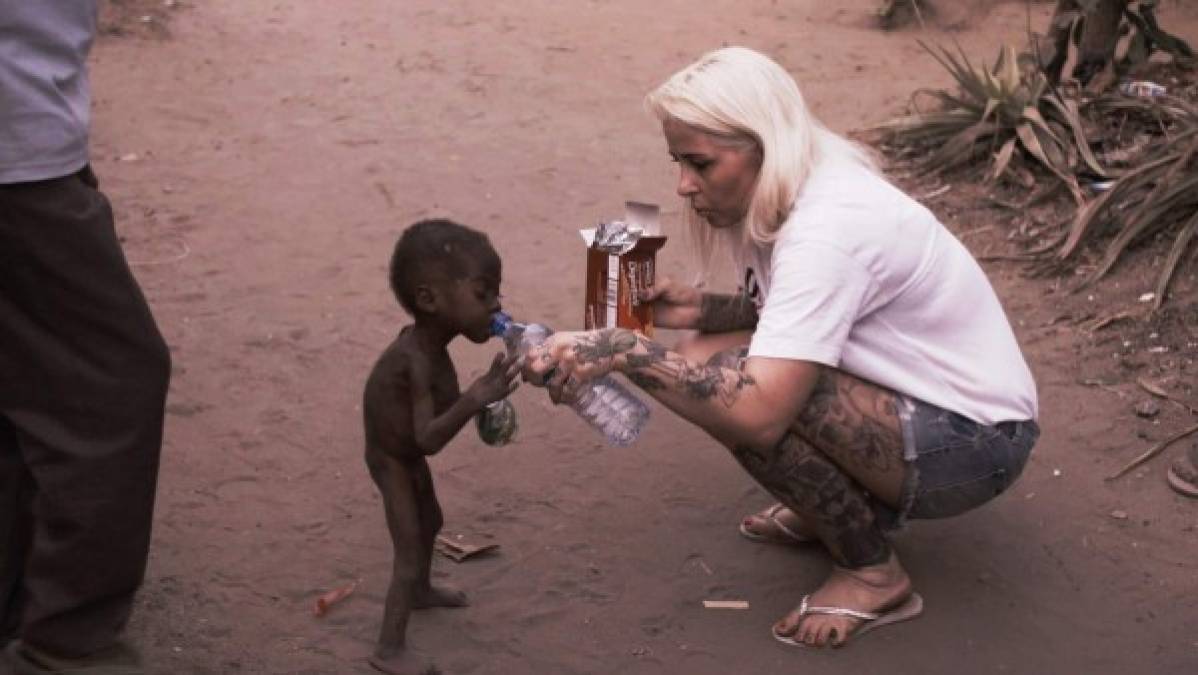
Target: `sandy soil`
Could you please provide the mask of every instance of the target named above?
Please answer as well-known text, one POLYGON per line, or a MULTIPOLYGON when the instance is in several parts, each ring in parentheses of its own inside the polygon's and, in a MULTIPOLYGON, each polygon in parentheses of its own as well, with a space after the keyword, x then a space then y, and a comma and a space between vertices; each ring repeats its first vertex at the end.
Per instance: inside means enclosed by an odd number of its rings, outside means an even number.
MULTIPOLYGON (((768 51, 796 74, 818 113, 840 131, 858 130, 900 110, 912 89, 946 80, 914 40, 959 41, 979 59, 1024 38, 1024 4, 1002 4, 989 15, 984 29, 876 31, 869 22, 872 0, 832 3, 717 0, 713 3, 515 0, 499 3, 363 0, 354 3, 208 0, 176 6, 169 28, 103 39, 95 54, 95 166, 119 213, 119 228, 175 357, 152 562, 129 634, 158 673, 369 673, 365 660, 376 635, 390 562, 380 505, 361 460, 359 392, 374 357, 406 319, 388 294, 384 267, 397 232, 417 218, 444 214, 490 232, 506 263, 505 296, 512 312, 566 329, 581 324, 582 252, 575 229, 618 214, 628 197, 666 204, 667 226, 678 225, 672 165, 639 99, 657 82, 707 49, 735 42, 768 51), (359 590, 322 619, 311 615, 316 595, 358 579, 359 590)), ((721 448, 659 407, 641 444, 626 450, 606 449, 578 420, 529 387, 513 395, 523 423, 518 442, 495 450, 465 431, 434 463, 450 536, 501 546, 497 554, 457 564, 438 558, 435 573, 471 593, 473 608, 420 613, 410 639, 453 674, 714 673, 1198 673, 1198 505, 1166 489, 1162 472, 1178 447, 1117 482, 1102 479, 1147 446, 1194 421, 1169 403, 1153 421, 1136 417, 1137 377, 1151 375, 1182 395, 1194 393, 1196 337, 1183 320, 1164 353, 1134 324, 1085 333, 1082 317, 1114 313, 1151 288, 1155 278, 1134 265, 1094 293, 1068 295, 1061 280, 1026 279, 1014 262, 988 264, 1039 380, 1045 435, 1020 483, 992 505, 954 520, 915 523, 896 544, 928 605, 922 619, 874 633, 844 651, 814 654, 772 641, 768 627, 822 579, 830 563, 816 551, 755 545, 736 535, 739 517, 770 502, 721 448), (748 611, 705 610, 703 599, 748 599, 748 611)), ((974 250, 1002 251, 1006 241, 998 212, 960 203, 950 194, 931 203, 974 250)), ((1185 38, 1198 39, 1198 9, 1166 0, 1162 14, 1185 38)), ((480 369, 495 349, 454 345, 463 378, 480 369)), ((674 230, 661 269, 690 273, 674 230)), ((1036 3, 1032 22, 1042 26, 1048 7, 1036 3)))

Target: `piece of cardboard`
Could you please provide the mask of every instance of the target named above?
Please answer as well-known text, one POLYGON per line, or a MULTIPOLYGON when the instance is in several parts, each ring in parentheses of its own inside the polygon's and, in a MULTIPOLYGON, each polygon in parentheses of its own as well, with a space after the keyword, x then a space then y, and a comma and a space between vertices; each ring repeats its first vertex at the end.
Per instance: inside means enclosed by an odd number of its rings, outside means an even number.
POLYGON ((471 557, 497 549, 500 545, 492 543, 479 545, 473 545, 451 539, 443 535, 437 535, 434 544, 434 549, 443 555, 459 563, 471 557))
POLYGON ((655 283, 655 256, 668 239, 661 235, 657 205, 627 201, 624 221, 642 230, 643 234, 632 249, 622 254, 614 254, 594 247, 595 229, 580 230, 580 234, 587 245, 587 255, 584 309, 584 327, 588 330, 599 328, 622 327, 638 331, 648 336, 653 336, 652 305, 640 302, 640 294, 655 283))

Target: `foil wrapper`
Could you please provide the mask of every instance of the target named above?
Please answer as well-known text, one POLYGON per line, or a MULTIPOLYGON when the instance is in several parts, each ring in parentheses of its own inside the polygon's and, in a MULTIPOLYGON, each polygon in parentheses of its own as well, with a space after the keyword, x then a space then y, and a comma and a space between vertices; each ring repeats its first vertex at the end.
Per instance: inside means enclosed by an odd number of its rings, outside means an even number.
POLYGON ((643 227, 623 220, 615 220, 601 223, 596 228, 593 247, 615 255, 622 255, 632 250, 644 233, 643 227))

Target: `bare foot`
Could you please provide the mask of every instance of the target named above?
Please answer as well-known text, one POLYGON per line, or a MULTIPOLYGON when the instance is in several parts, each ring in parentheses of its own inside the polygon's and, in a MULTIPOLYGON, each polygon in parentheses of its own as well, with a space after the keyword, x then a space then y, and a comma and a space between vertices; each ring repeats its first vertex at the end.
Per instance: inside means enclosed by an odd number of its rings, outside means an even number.
POLYGON ((389 675, 439 675, 443 672, 430 660, 402 647, 379 647, 377 651, 370 657, 369 662, 374 668, 389 675))
MULTIPOLYGON (((857 569, 836 568, 820 588, 811 595, 808 602, 812 606, 836 607, 866 612, 883 612, 902 603, 912 595, 911 580, 892 552, 890 559, 883 564, 857 569)), ((776 635, 788 637, 811 646, 842 646, 853 632, 861 626, 862 620, 851 617, 811 613, 801 616, 797 608, 775 624, 773 629, 776 635)))
POLYGON ((413 609, 419 609, 438 607, 465 607, 470 605, 465 593, 454 588, 429 584, 429 586, 419 587, 415 591, 413 599, 413 609))
POLYGON ((800 516, 788 508, 779 503, 759 512, 745 517, 740 526, 741 533, 754 541, 799 544, 817 541, 814 528, 803 520, 800 516))

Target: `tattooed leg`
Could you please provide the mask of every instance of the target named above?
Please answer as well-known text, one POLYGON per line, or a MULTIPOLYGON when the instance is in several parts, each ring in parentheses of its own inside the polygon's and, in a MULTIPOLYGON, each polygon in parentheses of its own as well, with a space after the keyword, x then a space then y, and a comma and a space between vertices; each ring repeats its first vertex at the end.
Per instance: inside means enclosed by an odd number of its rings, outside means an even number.
POLYGON ((898 505, 904 477, 908 468, 903 458, 903 440, 897 409, 897 397, 893 392, 832 368, 822 368, 816 387, 798 418, 792 430, 834 462, 875 497, 892 506, 898 505))
MULTIPOLYGON (((735 447, 733 453, 742 466, 785 505, 811 522, 836 562, 833 572, 809 598, 810 605, 838 607, 867 612, 880 612, 900 604, 912 595, 911 581, 876 523, 867 498, 858 485, 838 466, 817 449, 792 432, 787 434, 774 448, 764 451, 746 447, 735 447)), ((813 646, 840 645, 860 626, 861 621, 848 616, 800 614, 797 608, 773 625, 774 634, 813 646)))
MULTIPOLYGON (((896 396, 891 392, 831 368, 823 368, 816 387, 791 431, 804 439, 842 470, 859 486, 869 492, 872 497, 892 506, 898 506, 902 486, 908 468, 903 458, 903 441, 896 410, 896 396)), ((805 515, 790 508, 776 513, 776 518, 793 521, 797 519, 800 526, 805 523, 805 515)))
POLYGON ((818 535, 838 564, 844 567, 857 568, 880 564, 890 557, 890 546, 876 523, 868 499, 860 487, 838 466, 817 449, 794 433, 788 433, 775 447, 765 451, 743 446, 733 448, 732 452, 740 464, 777 499, 813 525, 818 535))

